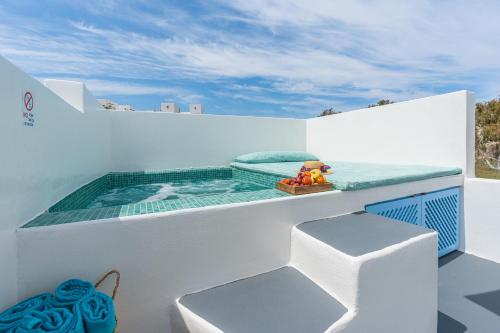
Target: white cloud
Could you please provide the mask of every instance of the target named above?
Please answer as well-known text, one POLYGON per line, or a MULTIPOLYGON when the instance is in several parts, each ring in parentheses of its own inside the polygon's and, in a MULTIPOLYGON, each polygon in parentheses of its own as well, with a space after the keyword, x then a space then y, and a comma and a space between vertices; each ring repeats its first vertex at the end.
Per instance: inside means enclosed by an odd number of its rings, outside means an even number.
POLYGON ((87 87, 95 93, 99 95, 152 95, 156 94, 167 95, 179 95, 183 92, 177 89, 165 87, 161 87, 149 85, 133 84, 117 82, 108 81, 104 80, 84 80, 87 87))
POLYGON ((188 103, 192 103, 201 101, 205 98, 202 94, 198 94, 188 90, 177 88, 166 87, 154 85, 142 84, 134 84, 122 82, 118 82, 103 80, 96 80, 93 79, 89 80, 83 80, 87 87, 95 94, 100 96, 117 95, 163 95, 165 101, 169 101, 173 100, 188 103))
MULTIPOLYGON (((205 96, 186 89, 168 87, 146 84, 140 84, 105 80, 89 79, 78 77, 50 77, 50 79, 55 79, 73 81, 77 81, 85 83, 86 87, 96 95, 101 97, 108 96, 125 96, 148 95, 159 95, 164 96, 164 101, 180 101, 186 103, 191 103, 203 101, 205 96)), ((47 78, 45 77, 39 77, 40 82, 47 78)))
MULTIPOLYGON (((285 106, 284 110, 303 107, 307 102, 314 107, 337 105, 349 107, 349 99, 374 100, 381 98, 400 100, 426 95, 451 87, 462 89, 477 89, 480 97, 500 89, 493 87, 499 74, 500 32, 500 4, 492 0, 476 2, 465 1, 333 0, 299 0, 289 1, 267 0, 219 0, 215 3, 200 3, 201 9, 195 13, 163 1, 143 2, 141 9, 129 3, 109 0, 97 6, 92 2, 72 4, 98 17, 92 21, 68 21, 65 26, 53 26, 48 22, 35 22, 29 28, 20 24, 17 17, 0 8, 0 38, 1 52, 29 72, 42 76, 52 73, 70 73, 87 79, 90 88, 97 93, 137 95, 142 94, 175 94, 177 90, 168 84, 141 84, 132 82, 146 79, 159 81, 178 80, 200 84, 220 82, 220 96, 231 98, 285 106), (130 25, 108 22, 111 10, 115 19, 134 21, 130 25), (249 84, 240 81, 259 78, 261 83, 249 84), (104 76, 114 80, 95 80, 104 76)), ((176 96, 197 96, 200 91, 178 91, 176 96)))

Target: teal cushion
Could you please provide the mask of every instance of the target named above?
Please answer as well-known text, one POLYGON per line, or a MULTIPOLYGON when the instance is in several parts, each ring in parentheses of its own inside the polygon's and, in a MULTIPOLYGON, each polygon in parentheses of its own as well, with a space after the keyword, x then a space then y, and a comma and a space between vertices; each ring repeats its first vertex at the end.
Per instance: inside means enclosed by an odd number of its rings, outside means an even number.
POLYGON ((262 152, 257 152, 241 155, 235 158, 235 162, 244 163, 268 163, 291 162, 318 161, 319 158, 311 154, 306 152, 296 151, 264 151, 262 152))
MULTIPOLYGON (((398 184, 408 182, 458 174, 462 172, 461 168, 435 166, 413 165, 399 165, 368 163, 337 161, 325 161, 325 164, 332 166, 333 174, 327 175, 327 180, 333 183, 335 189, 347 191, 365 189, 374 187, 398 184)), ((239 169, 270 174, 284 178, 296 176, 303 164, 301 162, 277 163, 253 164, 239 163, 235 162, 230 165, 239 169)))

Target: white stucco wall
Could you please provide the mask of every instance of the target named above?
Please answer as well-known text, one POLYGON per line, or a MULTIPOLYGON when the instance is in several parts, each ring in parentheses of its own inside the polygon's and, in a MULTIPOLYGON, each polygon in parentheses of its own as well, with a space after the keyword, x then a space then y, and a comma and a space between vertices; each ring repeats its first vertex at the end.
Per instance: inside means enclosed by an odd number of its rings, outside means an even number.
POLYGON ((464 228, 465 234, 464 241, 465 251, 472 254, 500 263, 500 180, 467 178, 465 182, 464 187, 464 228))
POLYGON ((267 150, 306 150, 306 129, 305 120, 230 116, 180 114, 157 112, 111 112, 111 154, 114 171, 156 170, 177 167, 190 167, 214 165, 228 165, 238 154, 267 150))
MULTIPOLYGON (((107 112, 97 112, 93 103, 91 112, 83 107, 83 112, 74 108, 45 87, 43 84, 24 73, 7 61, 0 57, 0 139, 2 150, 0 162, 0 310, 16 301, 17 291, 16 228, 29 220, 84 183, 106 172, 109 168, 107 112), (27 112, 22 102, 25 92, 30 92, 33 97, 33 113, 35 121, 33 128, 23 125, 23 112, 27 112)), ((85 92, 83 85, 80 90, 85 92)), ((87 97, 87 103, 92 100, 87 97)))
POLYGON ((17 271, 16 228, 41 213, 66 195, 91 180, 113 170, 136 170, 228 164, 236 154, 260 150, 276 149, 305 150, 305 120, 299 120, 225 116, 175 115, 148 113, 105 112, 83 83, 57 80, 46 80, 43 84, 26 74, 0 56, 0 139, 2 150, 0 169, 0 298, 0 310, 16 301, 18 292, 17 283, 17 271), (29 91, 33 96, 34 127, 23 125, 23 95, 29 91))
POLYGON ((290 258, 291 227, 301 222, 363 210, 366 204, 433 190, 462 185, 462 176, 451 176, 385 187, 383 192, 377 188, 359 191, 345 192, 337 191, 320 193, 312 195, 177 211, 153 215, 129 217, 19 230, 19 288, 21 297, 52 289, 62 280, 73 277, 95 280, 106 271, 115 268, 123 274, 118 298, 116 303, 121 332, 178 332, 182 325, 175 310, 175 300, 183 295, 274 269, 287 264, 290 258))
MULTIPOLYGON (((332 325, 326 332, 354 332, 396 332, 435 333, 437 321, 437 268, 438 264, 437 251, 437 233, 428 233, 407 239, 401 239, 399 243, 357 256, 352 256, 335 247, 335 244, 327 244, 296 228, 292 229, 291 264, 348 308, 345 317, 332 325)), ((382 240, 388 231, 381 226, 378 233, 371 235, 382 240)), ((363 247, 363 243, 356 246, 363 247)))
POLYGON ((460 167, 469 172, 473 172, 473 166, 470 162, 474 152, 474 95, 465 91, 451 93, 383 106, 353 111, 319 118, 307 119, 307 150, 315 154, 327 160, 439 165, 460 167))
POLYGON ((70 105, 81 112, 88 113, 102 113, 103 109, 101 105, 98 101, 86 87, 83 82, 52 79, 45 79, 43 82, 45 86, 70 105))

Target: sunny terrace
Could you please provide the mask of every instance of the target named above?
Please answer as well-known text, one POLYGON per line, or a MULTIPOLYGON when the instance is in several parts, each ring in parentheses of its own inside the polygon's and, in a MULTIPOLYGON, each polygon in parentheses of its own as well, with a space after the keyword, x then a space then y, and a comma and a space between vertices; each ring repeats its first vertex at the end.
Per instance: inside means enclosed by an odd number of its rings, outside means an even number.
POLYGON ((155 112, 115 112, 103 110, 82 82, 49 80, 42 84, 0 57, 0 139, 2 143, 0 233, 2 276, 0 283, 0 306, 4 309, 22 299, 55 288, 59 282, 74 277, 93 281, 111 268, 120 271, 122 279, 115 303, 120 332, 437 332, 451 332, 488 332, 499 325, 498 291, 500 287, 499 250, 500 182, 474 178, 474 96, 465 90, 457 92, 324 117, 308 119, 284 119, 228 116, 190 115, 155 112), (332 167, 333 173, 323 175, 334 186, 324 192, 297 196, 276 189, 275 184, 285 178, 294 178, 305 161, 317 159, 332 167))

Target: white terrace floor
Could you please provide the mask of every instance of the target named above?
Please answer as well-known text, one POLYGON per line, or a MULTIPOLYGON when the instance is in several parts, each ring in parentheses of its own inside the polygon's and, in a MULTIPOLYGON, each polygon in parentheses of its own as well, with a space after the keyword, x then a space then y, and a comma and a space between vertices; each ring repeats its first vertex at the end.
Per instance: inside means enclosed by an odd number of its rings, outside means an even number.
POLYGON ((482 333, 500 333, 500 264, 471 255, 456 251, 440 259, 439 264, 439 304, 438 333, 461 333, 465 332, 482 333))

